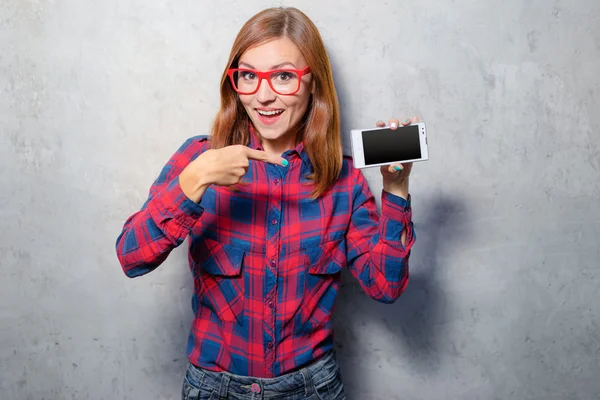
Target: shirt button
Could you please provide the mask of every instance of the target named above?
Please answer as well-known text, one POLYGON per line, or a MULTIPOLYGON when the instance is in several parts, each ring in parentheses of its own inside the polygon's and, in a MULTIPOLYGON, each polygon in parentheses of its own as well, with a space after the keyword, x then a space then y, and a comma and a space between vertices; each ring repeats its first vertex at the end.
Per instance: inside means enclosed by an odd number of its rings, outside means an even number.
POLYGON ((268 304, 268 307, 272 309, 274 308, 274 304, 271 300, 268 304))
POLYGON ((273 219, 272 222, 273 225, 276 225, 277 223, 277 219, 273 219))
POLYGON ((272 342, 268 342, 267 347, 270 349, 274 348, 273 347, 273 343, 272 342))
POLYGON ((275 260, 271 259, 273 260, 270 260, 270 265, 271 267, 275 267, 276 265, 276 264, 275 260))
POLYGON ((280 180, 279 178, 275 178, 274 180, 275 184, 277 184, 281 181, 280 180))

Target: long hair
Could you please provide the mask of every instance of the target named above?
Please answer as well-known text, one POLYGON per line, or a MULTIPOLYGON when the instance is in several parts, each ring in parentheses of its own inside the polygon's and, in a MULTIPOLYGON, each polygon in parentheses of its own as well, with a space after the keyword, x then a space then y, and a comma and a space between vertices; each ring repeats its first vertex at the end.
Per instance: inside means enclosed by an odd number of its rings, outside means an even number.
POLYGON ((231 49, 230 56, 221 81, 221 105, 212 127, 211 148, 219 148, 235 144, 249 145, 250 139, 250 120, 227 76, 227 70, 238 66, 239 59, 244 52, 251 48, 275 39, 286 38, 292 41, 299 49, 311 69, 315 89, 303 120, 303 127, 300 133, 305 148, 313 166, 313 173, 308 177, 314 183, 313 198, 318 198, 331 187, 340 174, 343 161, 340 128, 339 103, 334 85, 330 62, 318 29, 306 15, 297 9, 291 8, 271 8, 258 13, 245 23, 238 34, 231 49))

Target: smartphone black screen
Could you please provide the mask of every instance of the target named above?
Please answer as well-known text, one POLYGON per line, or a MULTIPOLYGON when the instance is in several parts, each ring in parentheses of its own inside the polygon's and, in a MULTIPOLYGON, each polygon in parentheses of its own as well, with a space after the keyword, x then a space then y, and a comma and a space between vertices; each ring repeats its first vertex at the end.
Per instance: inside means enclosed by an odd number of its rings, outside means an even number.
POLYGON ((401 127, 394 130, 389 128, 385 129, 362 132, 363 148, 366 165, 373 164, 391 163, 397 161, 417 159, 421 158, 421 154, 419 134, 419 127, 416 125, 412 126, 401 127))

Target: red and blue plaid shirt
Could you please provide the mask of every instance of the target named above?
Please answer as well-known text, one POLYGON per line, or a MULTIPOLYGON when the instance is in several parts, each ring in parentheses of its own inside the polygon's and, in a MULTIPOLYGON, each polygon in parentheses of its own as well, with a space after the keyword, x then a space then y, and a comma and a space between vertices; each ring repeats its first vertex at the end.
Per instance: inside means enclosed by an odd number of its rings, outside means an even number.
MULTIPOLYGON (((408 260, 415 237, 411 216, 410 201, 383 191, 381 215, 377 211, 376 202, 360 170, 355 169, 350 158, 345 157, 341 174, 332 188, 317 200, 310 199, 312 186, 307 178, 313 169, 303 143, 281 155, 290 162, 288 167, 251 160, 243 185, 237 185, 237 190, 211 185, 198 204, 184 196, 177 177, 187 165, 210 146, 207 135, 188 139, 168 162, 151 188, 148 199, 140 210, 127 219, 116 244, 118 257, 126 275, 134 278, 157 268, 174 248, 189 238, 189 263, 194 282, 193 308, 194 318, 188 341, 187 354, 191 363, 206 369, 256 377, 275 377, 305 366, 333 347, 332 314, 340 283, 340 270, 347 268, 370 297, 385 303, 392 302, 400 296, 408 282, 408 260), (401 240, 402 231, 406 231, 405 244, 401 240)), ((252 135, 250 148, 262 149, 256 137, 252 135)))

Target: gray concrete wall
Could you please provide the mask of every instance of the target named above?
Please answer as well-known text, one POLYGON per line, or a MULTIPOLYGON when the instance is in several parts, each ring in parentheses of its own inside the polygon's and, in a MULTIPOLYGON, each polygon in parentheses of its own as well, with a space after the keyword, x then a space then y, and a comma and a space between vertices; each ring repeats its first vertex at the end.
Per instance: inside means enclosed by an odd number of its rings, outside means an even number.
MULTIPOLYGON (((431 160, 415 166, 411 187, 418 240, 411 259, 412 280, 404 296, 395 305, 381 305, 367 298, 347 275, 336 315, 338 349, 349 399, 600 399, 600 131, 600 7, 596 0, 506 1, 427 0, 416 2, 331 2, 305 0, 283 2, 301 7, 319 26, 332 58, 343 111, 343 129, 372 126, 377 119, 417 114, 428 123, 431 160)), ((0 8, 0 399, 177 399, 185 366, 185 341, 191 317, 191 287, 183 248, 178 249, 160 269, 142 279, 128 280, 122 273, 114 252, 114 242, 126 217, 142 205, 148 188, 165 161, 188 136, 206 132, 218 105, 218 81, 236 31, 247 18, 266 6, 282 4, 260 0, 221 2, 141 0, 130 1, 2 0, 0 8)), ((377 170, 366 173, 374 193, 381 189, 377 170)))

